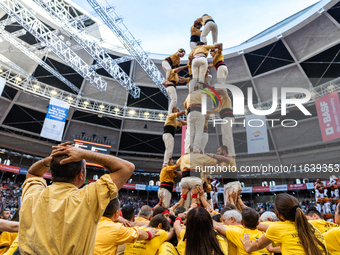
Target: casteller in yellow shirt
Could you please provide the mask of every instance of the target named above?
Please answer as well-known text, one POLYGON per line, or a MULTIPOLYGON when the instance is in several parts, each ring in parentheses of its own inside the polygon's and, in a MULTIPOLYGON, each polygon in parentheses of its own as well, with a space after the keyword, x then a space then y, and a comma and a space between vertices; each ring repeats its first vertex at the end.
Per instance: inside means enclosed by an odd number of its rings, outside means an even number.
MULTIPOLYGON (((157 236, 150 240, 145 240, 137 241, 133 243, 126 244, 125 252, 124 255, 155 255, 162 243, 163 244, 168 238, 168 232, 165 231, 161 229, 156 233, 160 236, 157 236)), ((146 231, 151 228, 140 227, 139 229, 146 231)))
MULTIPOLYGON (((249 253, 247 253, 244 249, 243 243, 242 243, 240 238, 242 238, 243 239, 245 234, 249 234, 250 240, 254 241, 262 237, 263 233, 257 229, 252 229, 237 227, 227 227, 226 234, 227 239, 231 242, 237 247, 238 255, 248 255, 249 253)), ((250 253, 251 254, 254 255, 267 255, 272 254, 266 248, 261 250, 250 253)))
POLYGON ((121 245, 125 243, 132 243, 136 241, 138 237, 138 232, 137 228, 131 228, 123 226, 121 223, 115 223, 109 218, 103 216, 99 222, 97 229, 97 231, 95 243, 95 247, 93 255, 109 255, 116 254, 118 245, 121 245))
POLYGON ((327 232, 333 228, 335 227, 339 227, 340 226, 334 223, 323 220, 309 220, 308 222, 311 224, 322 233, 322 234, 327 232))
POLYGON ((175 246, 168 242, 164 242, 160 247, 158 253, 158 255, 178 255, 178 253, 175 247, 175 246))
MULTIPOLYGON (((281 247, 281 253, 285 255, 305 255, 305 253, 296 229, 295 222, 289 221, 287 220, 283 222, 275 222, 274 224, 270 225, 265 234, 265 236, 273 242, 281 247)), ((325 240, 319 230, 315 229, 315 236, 326 246, 325 240)))
POLYGON ((46 255, 59 254, 71 254, 75 255, 92 254, 95 242, 97 225, 104 212, 106 207, 110 200, 116 198, 118 194, 117 186, 113 182, 109 174, 104 174, 100 179, 95 182, 78 189, 75 185, 65 182, 55 182, 51 185, 47 187, 46 182, 42 177, 34 177, 26 179, 22 187, 22 206, 20 210, 20 225, 19 244, 20 254, 35 254, 37 250, 42 254, 46 255))
POLYGON ((340 227, 335 227, 323 234, 324 238, 325 238, 326 244, 329 254, 330 255, 340 255, 340 227))
POLYGON ((142 217, 139 216, 135 218, 135 222, 145 223, 149 223, 150 221, 142 217))

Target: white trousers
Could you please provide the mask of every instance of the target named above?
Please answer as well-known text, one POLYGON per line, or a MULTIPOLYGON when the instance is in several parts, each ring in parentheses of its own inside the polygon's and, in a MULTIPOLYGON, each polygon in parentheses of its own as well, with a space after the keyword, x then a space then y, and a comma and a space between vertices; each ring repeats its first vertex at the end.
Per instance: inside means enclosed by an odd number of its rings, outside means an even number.
POLYGON ((190 45, 191 51, 197 46, 197 42, 190 42, 190 45))
POLYGON ((232 130, 232 125, 229 123, 233 122, 234 124, 235 120, 235 119, 231 117, 225 117, 224 119, 228 121, 226 124, 221 125, 222 137, 222 143, 228 147, 228 155, 231 156, 236 156, 235 150, 233 137, 232 130))
POLYGON ((188 114, 187 121, 187 127, 185 143, 185 153, 190 153, 190 148, 192 145, 193 151, 193 152, 197 153, 201 153, 201 149, 202 135, 203 135, 202 131, 204 127, 205 119, 204 115, 201 114, 201 112, 196 111, 192 111, 188 114))
POLYGON ((163 166, 167 166, 170 158, 171 158, 173 154, 174 144, 174 137, 169 133, 164 133, 163 136, 163 140, 165 145, 165 149, 164 156, 163 166))
POLYGON ((168 113, 169 114, 171 114, 174 107, 176 107, 177 103, 177 95, 176 88, 173 86, 168 86, 166 90, 171 100, 169 104, 168 113))
POLYGON ((217 68, 217 83, 220 84, 224 84, 226 81, 226 79, 228 75, 228 71, 227 66, 223 65, 222 65, 217 68))
POLYGON ((163 188, 160 187, 158 191, 158 196, 159 198, 162 197, 162 206, 166 208, 169 208, 170 207, 170 203, 172 194, 167 189, 163 188))
POLYGON ((205 153, 205 148, 207 144, 209 138, 209 134, 205 132, 203 132, 201 144, 202 152, 205 153))
MULTIPOLYGON (((181 181, 180 186, 187 189, 191 189, 190 190, 196 187, 198 185, 203 185, 203 181, 198 177, 192 176, 194 177, 189 176, 191 177, 185 177, 181 179, 181 181)), ((192 197, 192 192, 190 191, 187 193, 187 197, 185 201, 183 206, 186 210, 190 208, 192 197)))
POLYGON ((239 181, 233 181, 235 182, 230 182, 224 185, 224 205, 226 205, 230 203, 229 197, 229 193, 230 194, 234 192, 238 192, 239 189, 241 189, 241 185, 239 181))
POLYGON ((208 58, 202 57, 198 58, 194 58, 192 62, 192 69, 193 79, 191 80, 197 81, 198 78, 199 82, 204 82, 205 80, 205 76, 208 68, 208 64, 207 59, 208 58))
POLYGON ((170 75, 171 69, 171 67, 168 61, 164 60, 162 62, 162 67, 165 72, 166 76, 166 79, 168 79, 170 75))
POLYGON ((217 43, 218 33, 218 28, 216 24, 217 23, 211 22, 207 22, 209 23, 206 23, 203 29, 201 34, 201 38, 202 42, 206 43, 207 42, 207 38, 206 38, 210 31, 211 33, 212 31, 212 36, 213 44, 215 44, 217 43))

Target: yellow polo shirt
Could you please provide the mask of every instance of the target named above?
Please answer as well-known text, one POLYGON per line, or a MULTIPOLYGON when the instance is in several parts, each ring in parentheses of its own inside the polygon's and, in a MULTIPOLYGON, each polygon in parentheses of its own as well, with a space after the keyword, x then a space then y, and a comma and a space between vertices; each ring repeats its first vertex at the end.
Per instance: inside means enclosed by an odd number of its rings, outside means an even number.
POLYGON ((333 228, 327 232, 323 234, 323 235, 325 239, 329 255, 340 255, 340 227, 336 227, 334 228, 333 228))
POLYGON ((170 125, 176 128, 181 127, 182 127, 182 123, 181 122, 177 120, 177 113, 170 113, 172 114, 168 114, 164 126, 170 125))
POLYGON ((2 255, 10 249, 10 247, 12 244, 16 239, 18 235, 18 233, 2 232, 0 236, 0 247, 4 247, 0 249, 0 255, 2 255))
POLYGON ((92 254, 95 242, 97 225, 105 210, 108 203, 118 195, 118 190, 116 186, 112 181, 111 176, 107 174, 102 176, 99 180, 80 189, 70 183, 56 182, 47 187, 46 182, 43 178, 37 177, 26 179, 22 187, 22 206, 20 210, 19 241, 20 254, 42 254, 46 255, 63 254, 81 255, 86 254, 92 254))
MULTIPOLYGON (((253 230, 245 228, 235 227, 227 227, 226 234, 227 239, 231 242, 236 246, 238 251, 237 255, 247 255, 250 253, 247 253, 244 249, 243 243, 242 243, 240 238, 244 239, 244 234, 249 234, 249 236, 252 241, 256 241, 258 239, 262 237, 263 233, 257 229, 253 230)), ((258 251, 256 251, 249 254, 256 255, 267 255, 272 254, 267 249, 263 249, 258 251)))
MULTIPOLYGON (((171 67, 172 66, 179 66, 180 64, 180 56, 177 55, 178 52, 176 52, 176 53, 168 57, 171 59, 172 63, 171 67)), ((166 58, 165 61, 167 61, 166 58)))
POLYGON ((223 62, 224 61, 224 57, 222 53, 222 50, 220 49, 219 48, 216 52, 214 57, 213 58, 213 64, 215 68, 216 66, 216 64, 221 61, 223 62))
MULTIPOLYGON (((160 235, 155 237, 149 241, 145 240, 139 241, 137 241, 131 244, 126 244, 125 252, 124 255, 153 255, 157 252, 161 245, 162 244, 167 240, 168 236, 168 232, 167 232, 163 230, 160 230, 156 233, 160 235)), ((142 230, 146 231, 151 228, 147 228, 141 227, 142 230)))
POLYGON ((103 216, 100 220, 98 225, 96 237, 95 242, 95 247, 93 255, 109 255, 116 254, 118 245, 121 245, 125 243, 132 243, 136 241, 138 237, 138 232, 137 228, 131 228, 123 226, 121 223, 115 223, 109 218, 103 216))
POLYGON ((199 45, 195 47, 190 53, 188 58, 190 59, 194 57, 197 54, 202 53, 206 55, 207 57, 208 55, 210 50, 214 50, 216 47, 213 45, 199 45))
POLYGON ((150 221, 142 217, 139 216, 135 218, 135 222, 149 223, 150 221))
MULTIPOLYGON (((274 224, 270 225, 265 234, 265 236, 273 242, 281 247, 281 253, 285 255, 305 255, 305 253, 296 229, 295 222, 289 221, 283 222, 275 222, 274 224)), ((326 246, 325 240, 322 234, 316 228, 315 236, 326 246)))
MULTIPOLYGON (((180 240, 178 243, 177 248, 179 255, 185 255, 186 243, 186 239, 184 242, 183 240, 185 233, 185 229, 182 229, 180 233, 180 240)), ((227 240, 226 240, 220 236, 221 235, 216 234, 216 237, 219 243, 221 249, 224 254, 228 254, 228 244, 227 240)), ((214 254, 213 252, 212 254, 214 254)))
MULTIPOLYGON (((238 249, 236 245, 234 243, 230 242, 228 242, 228 253, 229 255, 233 254, 237 254, 235 255, 239 254, 237 253, 238 249)), ((241 225, 223 225, 224 227, 229 228, 238 228, 243 229, 243 226, 241 225)))
POLYGON ((178 255, 178 253, 176 249, 172 244, 168 242, 164 242, 160 247, 158 253, 158 255, 178 255))
POLYGON ((187 109, 191 106, 189 105, 197 104, 201 104, 202 102, 202 95, 207 93, 200 89, 194 91, 190 93, 189 93, 184 103, 184 107, 187 109))
POLYGON ((222 110, 228 108, 232 109, 232 103, 230 98, 226 90, 225 89, 221 95, 219 95, 222 102, 222 106, 220 103, 216 110, 217 114, 218 113, 222 110))
POLYGON ((309 223, 311 224, 321 232, 322 234, 327 232, 333 228, 335 227, 339 227, 340 226, 334 223, 323 220, 310 220, 309 223))
POLYGON ((182 171, 186 171, 191 169, 194 170, 196 169, 196 166, 214 166, 216 165, 218 161, 215 159, 211 157, 204 154, 192 153, 188 154, 186 154, 182 156, 177 160, 176 164, 180 165, 181 172, 182 171))
POLYGON ((201 22, 202 25, 205 25, 205 22, 210 19, 213 20, 213 18, 211 16, 207 15, 203 16, 202 17, 197 19, 197 21, 201 22))
POLYGON ((166 182, 170 182, 174 183, 173 177, 174 178, 175 176, 174 172, 177 168, 177 166, 176 165, 172 166, 167 166, 162 168, 160 175, 160 181, 161 183, 166 182))
POLYGON ((169 81, 175 83, 174 85, 177 85, 179 82, 179 77, 178 73, 176 73, 174 69, 172 69, 169 76, 169 81))
POLYGON ((191 29, 191 36, 195 35, 200 37, 201 35, 201 30, 197 28, 194 26, 192 26, 191 29))
POLYGON ((18 243, 18 237, 16 237, 16 238, 13 242, 5 254, 4 252, 4 255, 13 255, 13 254, 16 250, 17 249, 19 244, 18 243))

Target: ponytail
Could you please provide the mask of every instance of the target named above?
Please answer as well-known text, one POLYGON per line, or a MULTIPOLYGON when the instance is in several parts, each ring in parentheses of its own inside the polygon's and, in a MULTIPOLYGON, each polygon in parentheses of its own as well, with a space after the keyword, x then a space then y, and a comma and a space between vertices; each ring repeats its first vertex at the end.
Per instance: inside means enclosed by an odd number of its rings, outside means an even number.
MULTIPOLYGON (((315 228, 309 223, 305 215, 299 206, 294 206, 295 211, 295 223, 299 238, 300 238, 301 242, 301 243, 306 254, 307 255, 320 255, 327 254, 327 250, 324 244, 315 236, 316 232, 315 228), (322 250, 320 250, 319 246, 321 246, 322 250)), ((320 233, 316 233, 320 235, 322 234, 320 233)))
POLYGON ((294 197, 286 193, 281 193, 276 196, 274 206, 275 211, 277 215, 279 214, 283 216, 285 220, 295 222, 295 227, 306 255, 328 255, 327 250, 325 246, 319 239, 323 239, 322 234, 313 227, 308 221, 299 204, 298 200, 294 197))

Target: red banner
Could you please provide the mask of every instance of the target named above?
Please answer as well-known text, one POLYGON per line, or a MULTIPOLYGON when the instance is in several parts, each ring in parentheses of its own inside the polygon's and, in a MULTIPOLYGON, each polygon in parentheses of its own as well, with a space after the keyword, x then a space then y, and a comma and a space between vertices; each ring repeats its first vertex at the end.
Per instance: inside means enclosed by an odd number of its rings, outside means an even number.
POLYGON ((129 189, 135 189, 135 184, 125 183, 127 184, 124 184, 122 188, 129 189))
POLYGON ((51 179, 51 173, 50 172, 46 172, 43 176, 43 178, 50 179, 51 179))
POLYGON ((288 190, 306 190, 307 188, 306 184, 289 184, 288 186, 288 190))
POLYGON ((187 127, 185 124, 183 127, 182 125, 182 129, 181 144, 181 155, 184 155, 185 153, 185 140, 187 127))
POLYGON ((340 138, 340 104, 338 92, 333 92, 319 98, 315 99, 315 103, 317 111, 323 142, 325 142, 336 139, 340 138))
POLYGON ((4 171, 11 172, 19 174, 20 168, 20 167, 11 166, 11 165, 0 164, 0 170, 4 171))
POLYGON ((270 191, 270 187, 268 186, 256 186, 258 187, 253 187, 253 193, 260 192, 268 192, 270 191))

